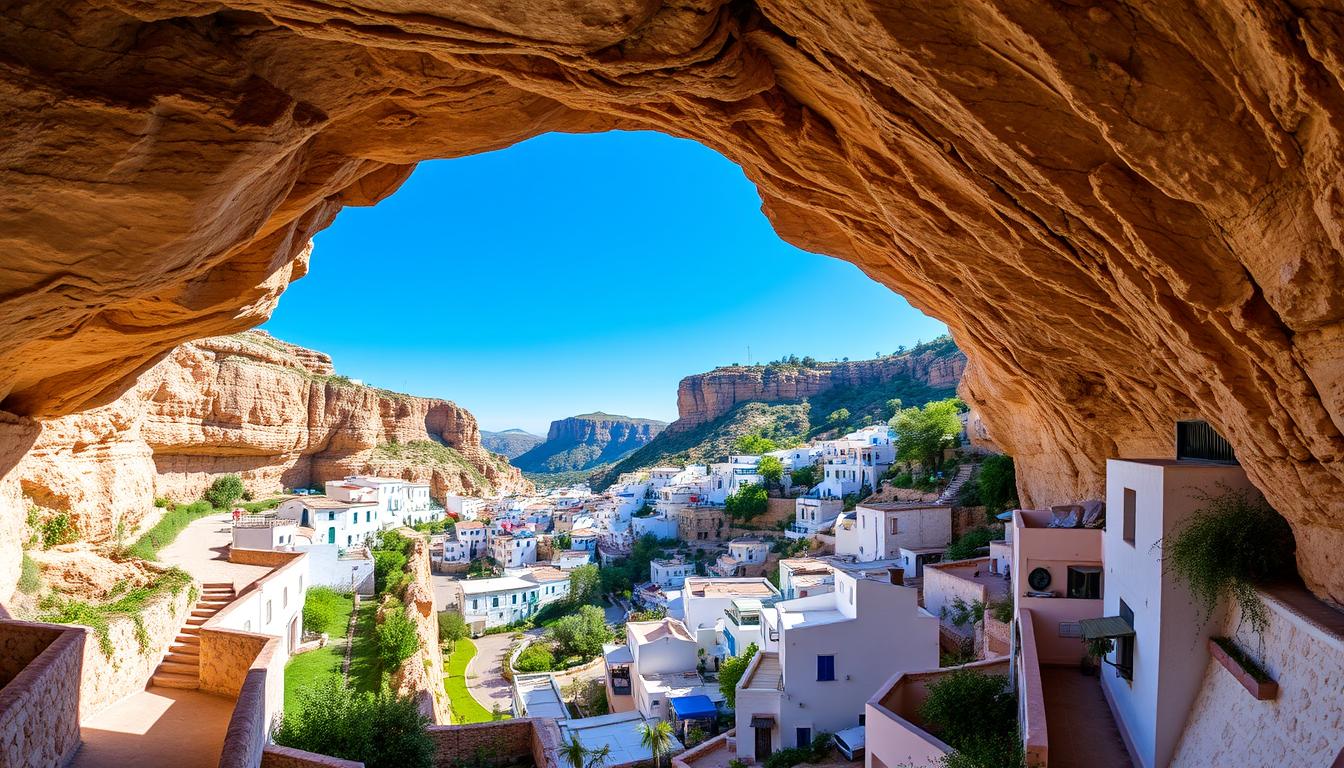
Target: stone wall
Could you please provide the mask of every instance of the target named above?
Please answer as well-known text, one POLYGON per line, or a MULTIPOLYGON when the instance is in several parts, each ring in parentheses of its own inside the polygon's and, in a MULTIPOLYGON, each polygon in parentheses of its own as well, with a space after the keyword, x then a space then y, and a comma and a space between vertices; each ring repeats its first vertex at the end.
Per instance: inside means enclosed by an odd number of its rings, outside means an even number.
POLYGON ((309 752, 302 750, 272 744, 266 746, 263 751, 261 761, 261 768, 363 768, 364 764, 360 762, 347 760, 309 752))
MULTIPOLYGON (((219 768, 254 768, 260 765, 274 715, 281 711, 283 702, 283 654, 279 653, 280 639, 251 635, 264 641, 252 659, 238 686, 234 711, 229 723, 221 753, 219 768)), ((230 684, 231 680, 218 678, 219 664, 211 677, 210 687, 206 683, 206 654, 204 639, 202 645, 202 690, 229 695, 227 689, 220 687, 230 684)), ((230 630, 214 630, 220 634, 247 635, 251 633, 237 633, 230 630)), ((231 646, 235 652, 247 647, 243 642, 231 646)), ((242 659, 241 652, 229 657, 236 661, 242 659)))
POLYGON ((40 768, 64 764, 79 746, 80 677, 86 633, 79 628, 5 620, 0 622, 0 719, 0 764, 9 768, 40 768))
POLYGON ((434 593, 428 542, 422 535, 403 528, 400 533, 413 540, 406 567, 413 577, 404 594, 404 610, 415 626, 420 642, 420 651, 409 658, 392 676, 392 685, 398 694, 414 696, 421 703, 421 710, 436 723, 450 722, 449 702, 444 691, 444 664, 438 637, 437 613, 434 604, 434 593))
POLYGON ((537 768, 557 768, 556 753, 561 743, 559 728, 554 720, 543 718, 518 718, 504 721, 454 726, 431 726, 428 733, 435 744, 434 768, 454 768, 460 763, 476 761, 478 757, 489 763, 506 764, 531 759, 537 768))
POLYGON ((147 641, 142 649, 135 621, 127 616, 109 620, 108 638, 112 647, 111 655, 105 654, 96 634, 90 629, 84 647, 84 653, 80 700, 80 717, 87 717, 130 694, 143 689, 190 613, 192 602, 192 588, 183 588, 178 593, 166 595, 144 606, 138 615, 147 641))
MULTIPOLYGON (((1199 768, 1212 765, 1234 765, 1244 768, 1291 766, 1328 766, 1344 744, 1344 617, 1314 600, 1302 590, 1284 588, 1262 593, 1271 620, 1263 636, 1263 667, 1280 688, 1276 699, 1258 702, 1214 659, 1207 664, 1203 686, 1191 711, 1171 764, 1172 768, 1199 768)), ((1257 656, 1258 641, 1246 626, 1238 631, 1239 613, 1234 605, 1219 634, 1232 637, 1253 656, 1257 656)))

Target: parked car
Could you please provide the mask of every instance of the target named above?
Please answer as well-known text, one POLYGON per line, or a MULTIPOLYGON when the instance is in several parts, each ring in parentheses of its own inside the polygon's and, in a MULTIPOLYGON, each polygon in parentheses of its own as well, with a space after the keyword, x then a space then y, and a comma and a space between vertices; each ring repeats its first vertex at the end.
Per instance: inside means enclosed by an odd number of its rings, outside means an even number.
POLYGON ((833 744, 850 761, 860 760, 864 757, 865 745, 865 726, 858 726, 837 732, 832 737, 833 744))

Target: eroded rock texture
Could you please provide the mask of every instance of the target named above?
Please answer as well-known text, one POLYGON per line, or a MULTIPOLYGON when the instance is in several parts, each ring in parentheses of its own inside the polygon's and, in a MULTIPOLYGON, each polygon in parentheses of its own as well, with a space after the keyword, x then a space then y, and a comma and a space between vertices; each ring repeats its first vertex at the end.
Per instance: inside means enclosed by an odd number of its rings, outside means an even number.
MULTIPOLYGON (((481 447, 475 417, 451 402, 402 395, 355 384, 333 374, 329 357, 252 331, 238 335, 205 339, 182 345, 140 377, 136 385, 108 406, 46 421, 33 447, 12 472, 24 502, 71 512, 83 540, 106 543, 120 535, 129 539, 156 516, 155 496, 186 502, 198 498, 217 475, 239 473, 248 488, 259 496, 361 472, 431 483, 431 494, 440 500, 447 491, 485 493, 526 487, 519 472, 481 447), (453 448, 452 461, 434 463, 421 457, 393 456, 378 447, 429 440, 453 448)), ((22 517, 21 507, 0 507, 8 515, 22 517)))
POLYGON ((933 388, 952 390, 957 387, 965 371, 966 357, 954 348, 866 360, 823 363, 813 367, 775 366, 724 366, 709 372, 687 376, 680 381, 677 394, 678 419, 667 428, 674 432, 688 430, 723 416, 739 403, 749 401, 788 401, 805 399, 836 388, 873 386, 899 378, 906 378, 933 388))
MULTIPOLYGON (((1043 503, 1099 493, 1106 456, 1171 455, 1173 418, 1203 416, 1231 439, 1250 474, 1299 534, 1301 572, 1316 593, 1344 601, 1344 406, 1341 128, 1344 124, 1344 16, 1338 3, 1225 2, 1040 3, 1003 0, 892 2, 541 0, 535 2, 71 0, 6 4, 0 30, 3 169, 0 174, 0 408, 23 417, 56 417, 110 402, 176 343, 253 326, 268 314, 284 285, 303 271, 306 241, 344 205, 370 205, 393 191, 418 160, 492 150, 542 132, 650 129, 699 140, 743 166, 780 234, 798 246, 847 259, 947 323, 972 362, 963 392, 976 402, 995 439, 1020 458, 1023 502, 1043 503)), ((28 427, 6 428, 10 463, 28 427)))

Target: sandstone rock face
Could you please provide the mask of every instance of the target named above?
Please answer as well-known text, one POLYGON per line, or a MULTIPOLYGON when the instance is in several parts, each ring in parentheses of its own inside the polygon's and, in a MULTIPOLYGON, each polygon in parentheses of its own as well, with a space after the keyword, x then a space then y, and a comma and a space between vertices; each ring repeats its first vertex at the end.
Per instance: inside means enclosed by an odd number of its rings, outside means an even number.
POLYGON ((549 473, 587 470, 616 461, 647 444, 668 425, 664 422, 651 419, 635 418, 596 412, 556 420, 551 423, 546 441, 514 459, 512 464, 526 471, 549 473))
POLYGON ((128 538, 157 516, 153 502, 156 495, 187 502, 199 497, 216 475, 237 472, 255 494, 267 494, 356 473, 374 473, 432 483, 431 494, 441 499, 445 492, 486 492, 527 487, 517 471, 481 448, 474 416, 450 402, 402 395, 355 384, 333 374, 329 357, 253 331, 184 344, 140 377, 136 386, 108 406, 45 422, 35 444, 13 472, 22 495, 40 506, 71 511, 84 540, 102 543, 120 534, 128 538), (477 471, 380 456, 374 447, 392 442, 431 441, 455 448, 477 471))
MULTIPOLYGON (((946 323, 971 361, 963 388, 999 444, 1018 457, 1021 501, 1035 505, 1099 495, 1107 456, 1171 456, 1175 418, 1204 417, 1232 442, 1254 482, 1295 527, 1302 575, 1317 594, 1344 602, 1344 122, 1344 13, 1336 5, 1270 2, 1042 4, 989 0, 848 3, 609 0, 587 3, 409 3, 272 0, 51 0, 7 5, 0 28, 4 52, 0 230, 7 238, 0 273, 0 408, 19 417, 56 418, 112 402, 178 343, 258 325, 307 263, 309 238, 346 205, 370 205, 394 191, 419 160, 495 150, 546 131, 657 130, 703 142, 744 167, 779 234, 799 247, 846 259, 946 323)), ((7 472, 32 443, 22 419, 5 422, 0 472, 7 472)), ((0 558, 0 585, 13 579, 15 565, 0 558)))
POLYGON ((875 385, 904 377, 938 388, 955 388, 961 380, 966 361, 962 353, 943 354, 928 352, 860 361, 823 363, 815 367, 772 366, 730 366, 682 378, 677 395, 679 417, 668 429, 672 431, 683 431, 719 418, 739 403, 747 401, 787 401, 808 398, 835 388, 875 385))

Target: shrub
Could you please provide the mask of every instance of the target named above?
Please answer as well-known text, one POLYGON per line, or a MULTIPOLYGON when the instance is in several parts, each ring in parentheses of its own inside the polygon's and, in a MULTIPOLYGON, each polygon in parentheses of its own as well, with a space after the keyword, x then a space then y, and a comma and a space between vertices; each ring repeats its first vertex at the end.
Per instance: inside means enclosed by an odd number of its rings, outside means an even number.
POLYGON ((205 500, 209 502, 215 509, 226 509, 243 496, 245 489, 240 476, 230 474, 216 478, 204 495, 205 500))
POLYGON ((1002 758, 1020 751, 1016 730, 1016 699, 1008 690, 1006 676, 988 675, 972 670, 958 670, 929 685, 927 698, 920 709, 920 716, 942 740, 962 754, 960 765, 986 768, 1016 765, 1018 761, 1002 758))
POLYGON ((778 449, 778 445, 774 441, 757 432, 740 436, 734 444, 734 453, 749 455, 761 455, 778 449))
POLYGON ((437 619, 440 643, 454 643, 469 636, 469 628, 462 614, 454 610, 447 610, 438 612, 437 619))
POLYGON ((405 573, 407 558, 403 553, 391 550, 374 550, 373 554, 375 569, 375 589, 378 594, 383 594, 387 589, 390 578, 395 578, 405 573))
POLYGON ((78 539, 78 531, 68 511, 62 511, 51 515, 41 522, 40 529, 44 548, 71 543, 78 539))
POLYGON ((534 642, 519 655, 514 666, 518 672, 543 672, 552 670, 555 663, 554 655, 550 649, 543 644, 534 642))
POLYGON ((169 507, 173 503, 168 498, 164 497, 156 497, 154 500, 154 506, 158 508, 165 508, 169 507))
POLYGON ((21 571, 17 586, 20 592, 31 595, 36 593, 41 588, 41 571, 37 563, 26 552, 22 554, 21 571))
POLYGON ((758 651, 758 646, 754 643, 750 643, 741 655, 729 657, 721 663, 719 671, 719 687, 727 705, 730 709, 735 708, 735 700, 736 688, 752 659, 758 651))
POLYGON ((988 546, 989 542, 994 540, 999 536, 995 531, 985 528, 980 528, 966 532, 949 546, 944 557, 947 561, 961 560, 976 557, 980 550, 988 546))
POLYGON ((772 753, 762 764, 767 768, 788 768, 803 763, 818 763, 824 760, 829 749, 830 735, 822 733, 816 735, 810 745, 806 747, 799 747, 785 748, 772 753))
POLYGON ((556 643, 556 651, 564 656, 576 655, 586 658, 591 658, 601 653, 603 644, 611 638, 611 630, 606 624, 603 611, 596 606, 586 605, 579 608, 577 613, 559 619, 547 629, 547 633, 556 643))
POLYGON ((368 768, 429 768, 433 765, 434 745, 427 732, 428 721, 411 697, 399 697, 387 690, 374 694, 351 690, 340 677, 326 679, 319 685, 303 693, 298 707, 283 714, 274 740, 281 745, 363 763, 368 768))
POLYGON ((736 493, 727 497, 725 501, 725 512, 732 520, 749 521, 765 512, 768 506, 768 498, 766 490, 763 486, 752 484, 741 487, 736 493))
POLYGON ((818 479, 817 472, 817 468, 813 465, 808 465, 792 471, 790 474, 790 480, 792 485, 810 487, 816 484, 818 479))
POLYGON ((319 586, 310 588, 306 595, 302 612, 304 630, 315 634, 328 633, 343 637, 345 628, 340 626, 340 618, 348 598, 330 587, 319 586))
POLYGON ((1248 622, 1255 634, 1261 634, 1269 621, 1266 610, 1255 590, 1254 585, 1293 575, 1295 540, 1288 522, 1272 509, 1259 494, 1246 489, 1226 489, 1218 496, 1203 496, 1204 507, 1189 518, 1169 543, 1164 543, 1164 565, 1189 586, 1196 603, 1203 609, 1202 622, 1207 623, 1222 598, 1229 597, 1240 607, 1242 620, 1248 622))
POLYGON ((405 614, 404 607, 399 600, 390 599, 384 607, 383 619, 377 626, 375 632, 378 655, 384 669, 389 672, 396 669, 419 649, 419 640, 415 625, 405 614))
POLYGON ((1011 598, 1005 598, 997 601, 992 601, 989 606, 990 613, 995 620, 1001 623, 1008 623, 1012 621, 1014 613, 1014 605, 1011 598))
POLYGON ((981 462, 974 484, 978 497, 978 501, 986 506, 988 514, 996 514, 1017 505, 1017 494, 1014 461, 1009 455, 990 455, 981 462))

